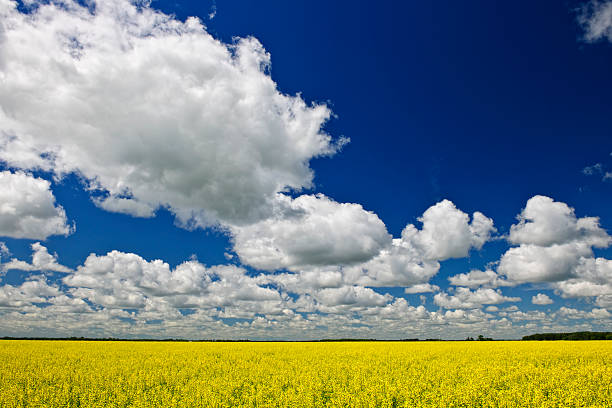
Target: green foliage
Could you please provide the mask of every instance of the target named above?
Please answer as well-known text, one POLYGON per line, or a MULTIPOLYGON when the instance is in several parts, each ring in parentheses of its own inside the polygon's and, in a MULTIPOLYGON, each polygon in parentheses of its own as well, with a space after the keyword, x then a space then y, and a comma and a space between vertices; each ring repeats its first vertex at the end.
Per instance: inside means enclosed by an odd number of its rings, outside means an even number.
POLYGON ((538 341, 549 340, 612 340, 612 332, 592 332, 586 331, 584 332, 562 333, 539 333, 522 337, 522 340, 534 340, 538 341))

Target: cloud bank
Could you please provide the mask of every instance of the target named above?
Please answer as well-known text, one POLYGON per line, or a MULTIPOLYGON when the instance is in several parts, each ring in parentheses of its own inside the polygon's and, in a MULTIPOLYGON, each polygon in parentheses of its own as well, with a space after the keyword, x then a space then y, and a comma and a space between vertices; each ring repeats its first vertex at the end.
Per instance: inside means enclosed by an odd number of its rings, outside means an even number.
MULTIPOLYGON (((39 335, 62 336, 69 335, 139 337, 290 339, 312 339, 343 336, 356 337, 401 338, 406 335, 428 337, 439 335, 448 338, 464 338, 475 333, 492 333, 510 338, 532 332, 534 328, 561 331, 571 328, 610 327, 610 313, 603 307, 580 310, 563 306, 555 311, 521 311, 516 305, 503 307, 507 303, 520 302, 520 298, 503 295, 499 289, 483 288, 472 290, 465 288, 434 294, 433 301, 439 310, 429 310, 425 305, 413 306, 405 299, 364 286, 343 284, 303 287, 304 291, 295 290, 289 282, 271 282, 269 274, 250 274, 244 268, 233 265, 206 266, 192 259, 173 267, 162 260, 147 260, 137 254, 118 251, 111 251, 103 255, 90 254, 74 271, 66 268, 57 282, 51 282, 42 274, 32 274, 21 284, 0 286, 0 317, 6 325, 5 335, 39 335)), ((552 299, 540 293, 531 300, 536 305, 549 305, 552 299)), ((34 256, 48 252, 43 245, 33 245, 34 256)), ((44 263, 33 261, 31 270, 44 263)), ((52 257, 58 271, 63 267, 52 257)))

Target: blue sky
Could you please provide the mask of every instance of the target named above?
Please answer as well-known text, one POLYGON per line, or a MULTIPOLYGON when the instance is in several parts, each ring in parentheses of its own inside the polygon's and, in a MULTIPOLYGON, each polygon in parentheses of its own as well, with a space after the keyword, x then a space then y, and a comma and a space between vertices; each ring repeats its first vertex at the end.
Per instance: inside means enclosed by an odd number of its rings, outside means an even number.
POLYGON ((73 1, 18 3, 0 0, 0 13, 4 36, 0 42, 0 241, 4 242, 0 283, 0 335, 298 339, 337 337, 426 338, 462 338, 483 334, 499 338, 515 338, 538 331, 610 330, 612 326, 612 211, 612 152, 609 67, 612 60, 612 2, 404 2, 210 2, 155 1, 135 6, 127 0, 93 0, 87 8, 73 1))

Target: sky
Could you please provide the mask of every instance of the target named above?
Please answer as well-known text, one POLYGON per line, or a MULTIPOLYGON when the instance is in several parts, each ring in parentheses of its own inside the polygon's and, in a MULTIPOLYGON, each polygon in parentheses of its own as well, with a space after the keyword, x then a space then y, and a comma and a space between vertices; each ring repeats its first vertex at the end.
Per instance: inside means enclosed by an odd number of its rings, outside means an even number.
POLYGON ((0 336, 298 340, 337 338, 462 338, 479 336, 511 340, 535 332, 612 331, 612 101, 612 1, 466 2, 250 1, 0 0, 0 336))

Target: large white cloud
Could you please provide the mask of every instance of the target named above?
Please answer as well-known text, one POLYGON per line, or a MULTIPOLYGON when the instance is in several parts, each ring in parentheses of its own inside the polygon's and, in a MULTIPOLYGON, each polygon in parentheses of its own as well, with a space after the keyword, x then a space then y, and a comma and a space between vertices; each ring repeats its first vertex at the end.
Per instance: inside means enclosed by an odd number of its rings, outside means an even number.
POLYGON ((604 295, 608 293, 607 285, 612 282, 612 272, 607 271, 612 262, 604 258, 594 258, 593 248, 607 248, 612 242, 612 238, 600 225, 598 217, 576 217, 574 209, 565 204, 544 196, 535 196, 528 200, 518 219, 518 223, 511 226, 507 240, 516 246, 508 249, 502 256, 497 267, 497 272, 492 270, 482 271, 473 270, 466 274, 458 274, 449 278, 450 283, 457 286, 480 287, 514 286, 525 283, 549 283, 563 295, 569 297, 604 295))
POLYGON ((451 258, 461 258, 467 256, 471 248, 481 249, 484 243, 489 240, 492 233, 496 231, 493 225, 493 221, 479 212, 473 213, 471 222, 469 215, 460 210, 449 200, 444 200, 427 209, 419 220, 422 224, 422 229, 418 230, 414 225, 408 225, 402 233, 402 239, 421 251, 426 259, 441 261, 451 258))
POLYGON ((602 248, 609 245, 612 239, 599 225, 599 219, 595 217, 587 217, 577 218, 573 209, 564 203, 555 201, 549 197, 539 195, 530 198, 518 218, 520 223, 511 226, 509 241, 514 244, 536 245, 546 247, 574 242, 590 246, 602 248))
POLYGON ((127 0, 97 0, 82 8, 76 1, 28 2, 31 13, 19 13, 13 0, 0 0, 0 159, 14 167, 49 170, 59 176, 71 172, 81 174, 95 192, 95 201, 101 208, 147 217, 159 206, 165 206, 175 213, 180 224, 192 227, 218 223, 244 224, 266 218, 278 192, 311 186, 313 175, 309 165, 310 158, 334 153, 338 147, 322 129, 331 112, 325 105, 308 105, 301 97, 281 94, 269 74, 270 56, 255 38, 238 39, 234 44, 225 44, 213 38, 195 17, 182 22, 140 3, 136 6, 127 0))
POLYGON ((592 256, 592 251, 590 247, 579 243, 569 243, 564 245, 541 246, 529 244, 509 249, 502 257, 498 269, 499 273, 505 275, 509 281, 517 283, 538 282, 553 282, 567 279, 574 275, 577 267, 583 257, 588 257, 592 256))
POLYGON ((518 218, 520 223, 511 226, 509 241, 520 246, 509 249, 502 257, 497 271, 514 284, 544 282, 563 282, 573 279, 587 279, 592 273, 593 248, 606 248, 612 243, 612 239, 599 224, 599 219, 595 217, 587 217, 577 218, 574 209, 565 204, 543 196, 534 196, 529 200, 518 218))
POLYGON ((378 254, 384 247, 390 244, 391 238, 384 224, 376 214, 365 210, 359 204, 339 203, 320 195, 303 195, 293 199, 284 195, 279 195, 276 203, 274 216, 251 225, 231 228, 234 249, 243 263, 262 269, 272 270, 286 268, 295 270, 307 266, 318 266, 344 264, 353 264, 366 261, 378 254))
POLYGON ((67 224, 66 214, 63 208, 55 204, 55 198, 50 188, 50 182, 46 180, 32 176, 23 172, 1 171, 0 176, 0 236, 15 238, 40 239, 44 240, 51 235, 68 235, 73 231, 73 227, 67 224))

